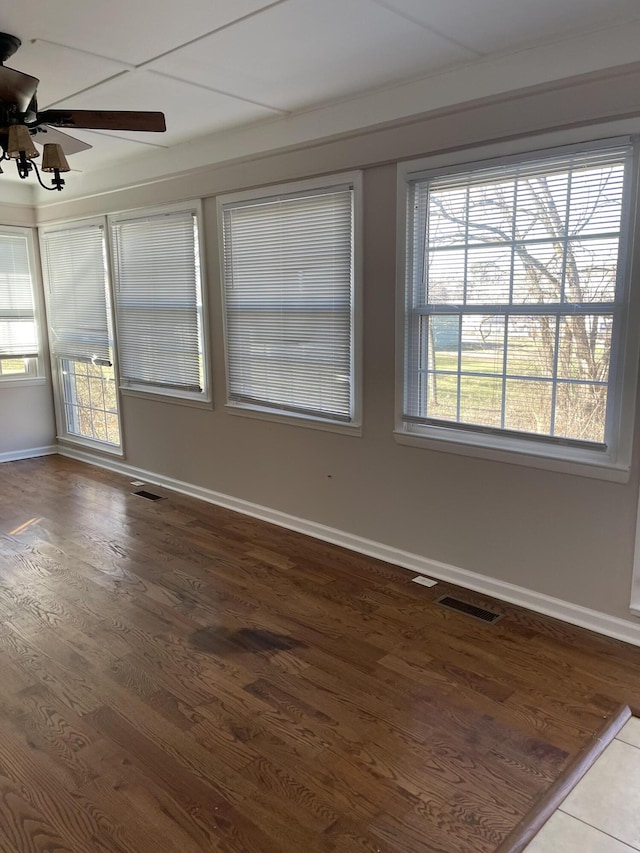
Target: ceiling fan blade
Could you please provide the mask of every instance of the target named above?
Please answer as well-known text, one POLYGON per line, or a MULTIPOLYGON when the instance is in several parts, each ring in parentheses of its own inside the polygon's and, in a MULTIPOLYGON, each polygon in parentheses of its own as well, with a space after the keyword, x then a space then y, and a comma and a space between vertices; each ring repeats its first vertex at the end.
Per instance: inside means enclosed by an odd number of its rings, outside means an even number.
POLYGON ((52 109, 38 113, 38 124, 43 123, 59 127, 95 129, 99 130, 161 132, 166 130, 164 114, 160 112, 136 111, 101 111, 52 109))
POLYGON ((36 91, 39 81, 38 79, 29 75, 4 66, 0 65, 0 101, 12 105, 17 105, 19 113, 25 113, 36 91))
POLYGON ((35 142, 42 145, 49 143, 56 143, 60 145, 65 155, 71 155, 86 150, 91 149, 92 145, 60 131, 48 125, 43 125, 37 127, 32 134, 35 142))

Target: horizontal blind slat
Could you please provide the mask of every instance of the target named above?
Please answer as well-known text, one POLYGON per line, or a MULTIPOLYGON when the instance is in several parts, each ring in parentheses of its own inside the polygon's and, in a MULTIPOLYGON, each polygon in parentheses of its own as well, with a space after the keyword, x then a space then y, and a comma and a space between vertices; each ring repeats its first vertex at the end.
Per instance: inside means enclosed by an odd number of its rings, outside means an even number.
POLYGON ((37 331, 35 322, 33 288, 29 259, 27 237, 23 234, 0 233, 0 359, 37 357, 38 353, 37 331))
POLYGON ((195 211, 185 210, 150 216, 117 219, 112 225, 114 251, 115 301, 118 336, 120 374, 125 383, 159 389, 165 388, 191 393, 201 392, 203 384, 200 272, 198 254, 195 211))
POLYGON ((49 323, 52 355, 61 358, 107 364, 111 364, 111 335, 107 296, 107 267, 104 231, 102 225, 91 224, 42 233, 43 267, 48 294, 49 323))
POLYGON ((353 189, 344 188, 223 206, 223 253, 227 359, 230 402, 345 422, 352 420, 353 236, 353 189))

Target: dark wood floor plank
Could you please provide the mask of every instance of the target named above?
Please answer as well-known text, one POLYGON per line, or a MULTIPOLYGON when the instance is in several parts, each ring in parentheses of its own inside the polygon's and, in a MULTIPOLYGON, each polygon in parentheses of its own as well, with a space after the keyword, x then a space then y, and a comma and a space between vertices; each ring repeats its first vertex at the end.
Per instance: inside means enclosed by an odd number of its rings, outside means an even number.
POLYGON ((165 500, 152 504, 132 495, 127 478, 55 456, 0 465, 0 833, 0 853, 101 851, 105 853, 293 853, 303 849, 313 853, 491 853, 623 701, 640 706, 640 650, 443 582, 430 589, 411 584, 411 574, 395 566, 162 489, 165 500), (497 625, 484 625, 435 603, 446 592, 502 614, 497 625))

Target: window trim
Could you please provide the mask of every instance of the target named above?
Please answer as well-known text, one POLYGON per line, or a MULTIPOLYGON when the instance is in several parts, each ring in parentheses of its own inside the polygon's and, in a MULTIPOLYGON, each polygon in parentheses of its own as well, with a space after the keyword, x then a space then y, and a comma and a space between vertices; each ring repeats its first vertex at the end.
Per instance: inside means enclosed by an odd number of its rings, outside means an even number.
POLYGON ((332 174, 316 178, 257 187, 233 193, 219 195, 216 200, 218 245, 225 374, 225 409, 228 414, 357 436, 362 436, 362 360, 363 316, 362 303, 363 229, 363 177, 360 170, 332 174), (291 412, 250 403, 231 402, 229 398, 230 379, 227 340, 227 317, 225 297, 224 240, 224 208, 230 205, 274 199, 280 196, 290 196, 312 190, 329 190, 349 184, 353 186, 353 263, 352 330, 352 386, 351 390, 353 417, 348 423, 309 414, 291 412))
MULTIPOLYGON (((631 287, 632 269, 640 269, 639 241, 635 240, 632 226, 637 216, 639 151, 637 140, 627 136, 608 136, 606 129, 592 128, 593 136, 583 131, 582 141, 573 133, 553 133, 538 137, 491 145, 400 163, 397 170, 396 358, 395 409, 394 439, 398 444, 619 482, 627 482, 630 471, 640 339, 637 328, 640 321, 640 293, 631 287), (515 437, 471 429, 433 425, 410 428, 403 419, 405 380, 405 320, 408 266, 409 214, 408 206, 410 182, 433 176, 485 167, 575 151, 584 151, 622 144, 635 142, 623 203, 620 246, 622 285, 623 321, 612 351, 610 392, 613 396, 611 415, 614 425, 612 446, 604 451, 524 437, 515 437)), ((637 123, 630 128, 637 132, 637 123)))
POLYGON ((36 328, 36 335, 38 355, 29 359, 31 363, 25 372, 20 374, 6 374, 0 373, 0 385, 32 385, 43 384, 47 378, 45 366, 45 341, 43 295, 40 259, 36 251, 37 234, 36 229, 28 227, 1 225, 0 232, 25 236, 26 240, 34 310, 34 320, 36 328))
MULTIPOLYGON (((68 432, 65 407, 64 386, 64 377, 61 363, 63 359, 54 355, 49 347, 49 358, 51 369, 56 430, 56 439, 60 442, 79 446, 111 456, 125 457, 125 440, 123 427, 122 404, 118 380, 118 355, 115 334, 115 322, 111 280, 112 271, 107 216, 97 216, 58 222, 52 225, 39 228, 39 245, 42 262, 42 236, 46 233, 60 232, 93 225, 102 226, 105 245, 109 320, 112 332, 111 347, 111 358, 114 371, 120 433, 120 445, 118 446, 68 432)), ((45 280, 44 267, 41 262, 43 273, 43 289, 45 301, 48 308, 48 287, 45 280)), ((47 332, 49 332, 49 325, 47 321, 47 332)))

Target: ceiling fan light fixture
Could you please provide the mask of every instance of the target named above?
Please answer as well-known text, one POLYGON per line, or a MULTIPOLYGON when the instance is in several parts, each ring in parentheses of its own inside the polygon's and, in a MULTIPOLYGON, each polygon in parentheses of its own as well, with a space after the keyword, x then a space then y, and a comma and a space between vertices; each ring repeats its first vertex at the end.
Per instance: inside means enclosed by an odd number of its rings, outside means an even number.
POLYGON ((61 172, 66 172, 70 171, 70 167, 60 144, 56 143, 46 143, 43 148, 43 158, 41 167, 41 171, 50 173, 61 172))
POLYGON ((31 160, 38 157, 39 153, 26 126, 18 124, 14 124, 9 126, 7 149, 6 153, 9 158, 31 160))
POLYGON ((0 32, 0 160, 12 159, 15 163, 18 175, 22 180, 34 176, 42 188, 49 191, 60 191, 66 184, 61 174, 71 171, 65 156, 93 147, 88 143, 68 135, 56 128, 73 128, 93 130, 159 132, 167 131, 164 113, 153 111, 49 109, 39 112, 37 104, 38 78, 6 66, 4 62, 22 45, 20 39, 10 34, 0 32), (42 172, 51 174, 51 186, 46 186, 36 161, 40 154, 34 143, 33 134, 44 147, 42 172), (49 133, 50 142, 41 140, 39 133, 49 133))

